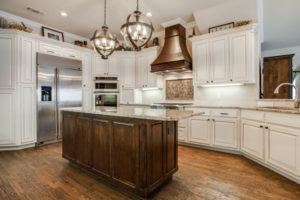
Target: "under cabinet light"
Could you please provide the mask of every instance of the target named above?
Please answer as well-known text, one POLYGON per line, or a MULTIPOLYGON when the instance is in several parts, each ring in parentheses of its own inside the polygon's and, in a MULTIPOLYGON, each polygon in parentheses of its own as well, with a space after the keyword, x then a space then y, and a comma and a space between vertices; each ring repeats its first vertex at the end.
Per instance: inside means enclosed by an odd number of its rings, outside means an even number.
POLYGON ((201 87, 222 87, 237 86, 241 86, 245 84, 242 83, 230 83, 226 84, 213 84, 205 85, 201 85, 201 87))

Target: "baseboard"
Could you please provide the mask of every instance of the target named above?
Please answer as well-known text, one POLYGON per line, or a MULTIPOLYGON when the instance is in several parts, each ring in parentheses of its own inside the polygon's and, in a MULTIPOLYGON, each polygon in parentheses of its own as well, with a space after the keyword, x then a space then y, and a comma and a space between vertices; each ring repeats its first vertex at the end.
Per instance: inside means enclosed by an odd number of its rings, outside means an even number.
POLYGON ((241 152, 239 150, 235 150, 223 148, 214 147, 210 146, 201 145, 189 143, 181 142, 179 142, 179 145, 186 146, 190 147, 197 148, 205 149, 215 151, 226 153, 234 154, 239 155, 241 155, 241 152))
POLYGON ((14 146, 4 146, 0 147, 0 151, 8 151, 21 150, 23 149, 35 147, 35 143, 31 143, 29 144, 14 146))

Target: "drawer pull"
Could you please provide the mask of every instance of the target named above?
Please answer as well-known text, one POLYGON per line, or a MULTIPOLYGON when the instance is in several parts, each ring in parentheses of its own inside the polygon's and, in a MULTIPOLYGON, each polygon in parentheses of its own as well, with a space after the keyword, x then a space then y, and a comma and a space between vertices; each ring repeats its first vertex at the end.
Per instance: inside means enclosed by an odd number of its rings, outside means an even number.
POLYGON ((48 50, 47 49, 47 53, 51 53, 54 54, 56 52, 48 50))
POLYGON ((219 113, 222 115, 229 115, 229 113, 219 113))
POLYGON ((70 56, 70 57, 75 58, 77 56, 71 55, 70 56))

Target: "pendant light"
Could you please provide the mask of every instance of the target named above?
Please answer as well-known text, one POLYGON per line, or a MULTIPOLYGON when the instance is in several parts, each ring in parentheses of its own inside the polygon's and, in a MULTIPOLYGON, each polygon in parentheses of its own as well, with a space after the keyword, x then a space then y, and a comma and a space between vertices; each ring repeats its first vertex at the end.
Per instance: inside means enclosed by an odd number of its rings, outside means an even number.
POLYGON ((106 23, 106 0, 104 0, 104 25, 99 29, 95 31, 93 36, 91 39, 93 45, 96 50, 102 57, 102 59, 106 59, 113 53, 116 48, 118 44, 118 41, 116 37, 112 35, 109 31, 109 29, 106 23))
POLYGON ((135 11, 127 17, 126 23, 121 26, 121 34, 122 34, 125 41, 126 42, 132 45, 137 51, 141 50, 142 47, 146 45, 149 40, 151 39, 154 28, 150 19, 139 11, 139 0, 137 0, 137 6, 136 11, 135 11))

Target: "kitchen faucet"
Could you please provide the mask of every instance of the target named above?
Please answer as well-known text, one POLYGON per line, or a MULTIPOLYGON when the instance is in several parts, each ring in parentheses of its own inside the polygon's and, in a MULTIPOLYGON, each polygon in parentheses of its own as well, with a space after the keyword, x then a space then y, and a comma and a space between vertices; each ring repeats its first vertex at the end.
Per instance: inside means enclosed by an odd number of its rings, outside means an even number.
POLYGON ((299 91, 298 89, 294 84, 290 83, 281 83, 281 84, 277 86, 278 87, 274 90, 274 94, 279 94, 279 89, 283 86, 287 86, 285 85, 292 86, 295 90, 295 108, 299 108, 300 103, 299 94, 298 95, 299 91))

